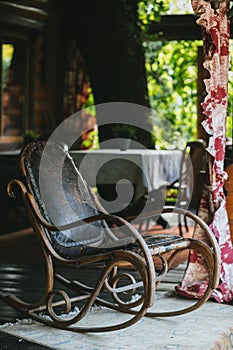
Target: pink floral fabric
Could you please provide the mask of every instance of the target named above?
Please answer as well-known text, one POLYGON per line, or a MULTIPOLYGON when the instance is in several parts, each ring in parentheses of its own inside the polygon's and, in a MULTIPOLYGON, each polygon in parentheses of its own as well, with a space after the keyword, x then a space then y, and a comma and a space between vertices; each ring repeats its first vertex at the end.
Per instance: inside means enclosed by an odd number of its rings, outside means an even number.
MULTIPOLYGON (((226 209, 226 203, 223 188, 226 175, 224 171, 225 141, 225 128, 226 122, 227 100, 228 71, 229 59, 229 20, 227 16, 229 5, 229 0, 223 0, 219 2, 219 8, 215 10, 211 7, 211 3, 203 0, 192 0, 192 5, 195 13, 201 17, 196 22, 202 26, 205 52, 205 59, 204 66, 208 71, 210 75, 205 81, 207 95, 202 105, 204 113, 206 117, 202 124, 209 137, 209 141, 207 149, 209 184, 204 189, 198 215, 210 225, 218 241, 221 254, 221 273, 218 288, 214 291, 212 295, 215 300, 219 302, 229 302, 233 297, 233 251, 226 209)), ((207 272, 202 258, 196 252, 191 252, 188 267, 181 285, 177 287, 178 293, 187 297, 200 298, 203 294, 207 285, 204 281, 207 276, 207 272)), ((206 240, 201 229, 195 228, 194 237, 198 239, 206 240)))

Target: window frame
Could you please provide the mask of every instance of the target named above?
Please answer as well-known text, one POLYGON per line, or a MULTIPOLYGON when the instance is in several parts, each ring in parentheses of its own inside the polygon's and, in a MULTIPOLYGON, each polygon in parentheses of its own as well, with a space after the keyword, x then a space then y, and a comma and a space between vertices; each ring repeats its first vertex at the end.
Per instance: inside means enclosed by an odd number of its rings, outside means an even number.
POLYGON ((17 30, 5 30, 0 28, 0 150, 1 148, 5 149, 14 147, 14 144, 17 148, 17 146, 22 143, 24 131, 29 128, 29 117, 31 109, 32 93, 31 85, 32 69, 32 58, 31 52, 32 54, 31 42, 29 33, 25 32, 20 32, 17 30), (4 38, 9 38, 13 40, 16 39, 16 40, 21 39, 25 41, 26 54, 25 71, 24 99, 23 104, 23 110, 22 131, 22 135, 18 136, 4 136, 2 133, 2 120, 3 110, 2 112, 3 98, 2 67, 2 46, 4 43, 4 38))

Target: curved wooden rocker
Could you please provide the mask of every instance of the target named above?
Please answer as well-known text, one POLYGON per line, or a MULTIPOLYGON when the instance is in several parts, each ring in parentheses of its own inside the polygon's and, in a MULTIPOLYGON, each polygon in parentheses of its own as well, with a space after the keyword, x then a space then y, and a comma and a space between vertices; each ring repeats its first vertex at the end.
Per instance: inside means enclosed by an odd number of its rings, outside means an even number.
MULTIPOLYGON (((210 245, 197 240, 185 238, 171 234, 153 235, 142 235, 130 224, 124 219, 107 213, 100 205, 96 197, 89 188, 76 168, 70 155, 55 143, 38 141, 26 146, 21 154, 20 163, 22 173, 25 178, 25 182, 15 179, 8 184, 8 192, 13 198, 15 185, 20 190, 35 233, 39 239, 44 256, 47 270, 47 283, 44 293, 38 301, 34 303, 25 302, 17 297, 0 292, 0 298, 26 316, 50 326, 78 332, 100 332, 118 330, 134 324, 144 316, 169 316, 183 314, 198 308, 210 297, 212 290, 218 285, 219 271, 219 249, 214 236, 206 223, 190 212, 180 209, 166 209, 165 212, 174 211, 179 214, 189 217, 205 231, 210 245), (153 305, 156 286, 166 273, 177 253, 186 249, 195 249, 202 255, 206 262, 209 274, 208 283, 204 296, 193 305, 180 310, 161 313, 157 313, 147 310, 153 305), (122 318, 122 323, 103 326, 99 325, 89 326, 76 325, 88 312, 94 305, 109 308, 125 314, 129 319, 122 318), (86 266, 101 266, 101 276, 97 276, 94 287, 75 279, 71 281, 65 277, 55 273, 56 263, 77 266, 77 276, 79 267, 86 266), (159 257, 163 263, 160 271, 156 271, 153 260, 153 256, 159 257), (54 290, 55 279, 61 284, 61 289, 54 290), (163 255, 167 252, 173 252, 171 256, 167 261, 163 255), (65 308, 65 314, 60 315, 60 307, 65 308), (70 312, 75 305, 79 305, 75 312, 70 312), (124 270, 124 263, 131 267, 124 270), (110 223, 119 226, 116 230, 110 223)), ((155 216, 154 212, 148 215, 155 216)))

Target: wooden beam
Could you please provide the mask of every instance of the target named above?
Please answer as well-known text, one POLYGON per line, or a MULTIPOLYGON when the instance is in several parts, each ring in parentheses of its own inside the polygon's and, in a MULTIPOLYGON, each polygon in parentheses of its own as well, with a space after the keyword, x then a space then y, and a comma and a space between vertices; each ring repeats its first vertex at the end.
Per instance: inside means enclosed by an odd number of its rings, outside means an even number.
POLYGON ((10 2, 17 4, 21 6, 25 6, 38 9, 44 10, 46 11, 48 7, 48 0, 45 1, 41 0, 15 0, 10 2))
MULTIPOLYGON (((151 25, 148 31, 148 34, 158 34, 158 40, 202 40, 202 32, 201 27, 195 22, 198 18, 197 16, 190 14, 186 14, 182 15, 165 15, 161 17, 161 21, 159 23, 155 22, 151 25)), ((231 34, 233 33, 232 29, 233 25, 231 20, 231 34)))
POLYGON ((45 6, 38 5, 39 1, 34 1, 23 1, 22 2, 16 1, 11 2, 3 1, 0 2, 0 20, 1 22, 21 25, 35 27, 39 27, 46 22, 48 15, 46 9, 45 11, 45 6), (32 7, 34 6, 40 6, 38 7, 32 7))

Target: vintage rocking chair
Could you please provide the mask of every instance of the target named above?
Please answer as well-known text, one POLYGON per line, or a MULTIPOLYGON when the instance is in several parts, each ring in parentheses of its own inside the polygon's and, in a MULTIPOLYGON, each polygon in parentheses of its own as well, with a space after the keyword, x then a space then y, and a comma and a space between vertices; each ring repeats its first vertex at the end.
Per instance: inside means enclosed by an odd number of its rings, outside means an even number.
MULTIPOLYGON (((206 223, 188 211, 175 209, 176 214, 182 214, 190 218, 204 230, 211 246, 203 242, 170 234, 154 235, 142 235, 130 224, 122 218, 108 214, 100 205, 96 197, 88 187, 73 162, 68 152, 64 151, 62 147, 52 142, 37 141, 32 143, 25 147, 21 154, 20 164, 22 172, 25 178, 25 183, 17 179, 13 179, 8 186, 8 192, 13 198, 15 185, 20 190, 35 233, 38 237, 44 254, 47 272, 47 283, 44 293, 39 301, 32 304, 24 301, 17 297, 0 292, 0 299, 21 312, 26 316, 50 326, 78 332, 100 332, 117 330, 130 326, 145 316, 151 317, 172 316, 189 312, 201 306, 210 296, 213 289, 217 287, 219 276, 219 249, 214 236, 206 223), (202 298, 195 301, 195 304, 175 311, 155 312, 149 309, 153 304, 157 284, 166 273, 177 253, 186 249, 193 249, 199 252, 205 260, 208 272, 208 285, 202 298), (94 305, 122 312, 122 322, 108 325, 76 325, 94 305), (80 266, 100 267, 101 276, 97 276, 95 285, 91 286, 78 280, 78 270, 80 266), (55 272, 56 263, 77 266, 77 278, 71 281, 55 272), (156 271, 152 256, 160 257, 162 264, 160 271, 156 271), (62 284, 63 288, 54 291, 54 282, 62 284), (174 252, 167 262, 163 254, 167 252, 174 252), (56 307, 64 307, 66 315, 59 313, 56 307), (115 232, 110 223, 118 224, 118 228, 115 232), (78 304, 75 312, 69 312, 78 304), (124 271, 125 264, 131 268, 124 271), (125 320, 123 313, 130 319, 125 320), (128 295, 128 300, 123 299, 128 295), (134 293, 138 296, 133 298, 134 293)), ((172 208, 165 211, 171 212, 172 208)))

